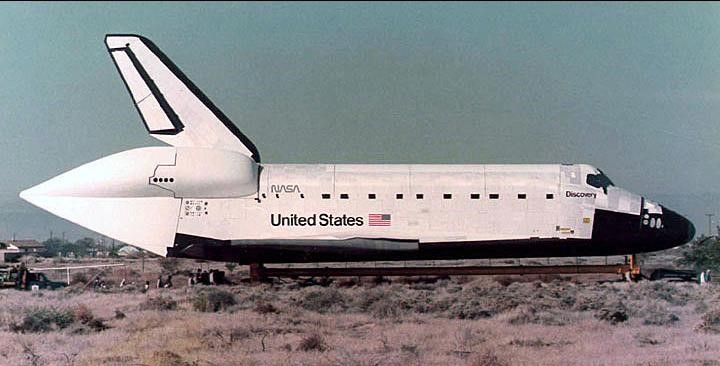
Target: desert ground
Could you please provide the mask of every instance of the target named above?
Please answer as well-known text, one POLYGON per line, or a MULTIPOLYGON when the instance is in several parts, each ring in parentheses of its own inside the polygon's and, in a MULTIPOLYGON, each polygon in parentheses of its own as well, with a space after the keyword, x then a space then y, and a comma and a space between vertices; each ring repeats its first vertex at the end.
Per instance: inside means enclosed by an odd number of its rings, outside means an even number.
MULTIPOLYGON (((720 365, 720 288, 715 284, 660 281, 622 282, 616 275, 469 276, 392 278, 276 279, 269 283, 254 284, 247 282, 247 267, 240 266, 231 273, 223 264, 182 260, 122 260, 126 267, 73 271, 71 285, 63 290, 19 291, 11 289, 0 290, 0 365, 446 365, 720 365), (187 287, 187 274, 199 268, 224 270, 233 285, 187 287), (158 276, 174 271, 173 288, 154 288, 158 276), (95 288, 93 278, 101 278, 107 288, 95 288), (147 292, 142 287, 146 280, 153 284, 147 292), (123 277, 128 285, 118 287, 123 277)), ((66 261, 55 259, 31 265, 37 267, 72 265, 80 263, 116 263, 120 260, 66 261)), ((643 258, 649 263, 661 264, 668 258, 659 255, 643 258)), ((52 276, 64 280, 64 272, 59 271, 52 276)))

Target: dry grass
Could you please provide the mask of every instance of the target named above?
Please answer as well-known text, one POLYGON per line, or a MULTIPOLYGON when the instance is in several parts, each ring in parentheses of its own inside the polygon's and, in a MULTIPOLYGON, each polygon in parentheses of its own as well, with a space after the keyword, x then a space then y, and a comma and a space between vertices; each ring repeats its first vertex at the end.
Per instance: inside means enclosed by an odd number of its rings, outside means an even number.
MULTIPOLYGON (((36 293, 0 290, 0 364, 35 365, 304 365, 628 365, 715 365, 720 357, 720 313, 718 309, 719 287, 679 283, 620 283, 555 276, 535 277, 482 277, 389 279, 345 279, 321 286, 305 280, 284 280, 268 284, 186 288, 179 274, 174 289, 151 289, 144 294, 139 286, 94 291, 82 285, 58 291, 36 293), (51 326, 39 332, 21 331, 15 327, 32 314, 51 326), (66 314, 72 322, 58 326, 66 314), (33 313, 42 308, 47 313, 33 313)), ((137 285, 156 278, 162 269, 158 263, 146 262, 146 273, 136 267, 100 274, 106 282, 119 283, 123 277, 137 285)), ((172 263, 173 271, 183 273, 203 263, 172 263)), ((237 270, 232 282, 241 283, 237 270)))

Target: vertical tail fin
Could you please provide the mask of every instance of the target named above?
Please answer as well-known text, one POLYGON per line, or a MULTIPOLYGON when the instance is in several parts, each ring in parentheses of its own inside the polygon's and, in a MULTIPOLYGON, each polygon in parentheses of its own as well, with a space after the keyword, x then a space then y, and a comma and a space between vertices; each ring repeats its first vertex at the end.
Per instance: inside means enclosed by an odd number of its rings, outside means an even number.
POLYGON ((173 146, 216 148, 240 152, 253 158, 256 162, 260 163, 260 156, 256 147, 150 40, 138 35, 107 35, 105 41, 113 60, 150 135, 173 146))

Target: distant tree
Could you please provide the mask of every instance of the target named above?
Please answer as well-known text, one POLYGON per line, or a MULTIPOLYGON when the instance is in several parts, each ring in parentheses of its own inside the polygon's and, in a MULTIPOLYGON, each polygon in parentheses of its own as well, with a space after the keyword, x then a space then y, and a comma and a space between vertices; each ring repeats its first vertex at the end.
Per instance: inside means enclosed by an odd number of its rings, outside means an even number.
POLYGON ((83 257, 87 255, 89 251, 96 248, 97 244, 93 238, 85 237, 74 242, 74 243, 58 238, 51 238, 43 242, 46 249, 45 255, 51 257, 59 255, 67 256, 69 253, 73 253, 77 257, 83 257))
POLYGON ((97 244, 95 240, 89 237, 85 237, 76 241, 71 245, 68 246, 68 249, 74 253, 78 257, 84 257, 97 248, 97 244))
POLYGON ((97 243, 96 243, 95 239, 87 237, 80 239, 75 242, 75 245, 84 247, 88 249, 97 247, 97 243))
POLYGON ((109 252, 109 256, 112 257, 116 257, 120 256, 118 254, 120 247, 121 246, 114 246, 113 248, 112 246, 109 252))
POLYGON ((46 250, 45 254, 50 257, 53 257, 61 254, 65 255, 64 248, 69 243, 66 241, 59 238, 52 238, 45 240, 42 244, 45 246, 46 250))
POLYGON ((160 260, 160 264, 164 271, 165 272, 169 274, 176 274, 178 271, 180 265, 180 261, 176 258, 161 258, 160 260))
POLYGON ((698 270, 703 270, 710 269, 717 273, 720 271, 720 240, 714 236, 708 237, 704 236, 700 236, 685 247, 682 256, 678 261, 679 264, 684 265, 689 265, 698 270))
POLYGON ((237 267, 237 264, 232 262, 229 262, 225 264, 225 266, 231 274, 237 267))

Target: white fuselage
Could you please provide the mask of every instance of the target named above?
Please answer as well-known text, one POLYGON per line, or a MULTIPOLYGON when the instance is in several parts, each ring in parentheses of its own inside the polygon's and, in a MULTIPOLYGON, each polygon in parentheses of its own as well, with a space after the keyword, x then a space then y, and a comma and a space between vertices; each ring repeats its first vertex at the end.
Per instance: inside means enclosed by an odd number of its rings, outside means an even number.
POLYGON ((589 186, 585 181, 585 175, 598 172, 588 165, 430 165, 264 164, 260 170, 258 194, 237 199, 201 199, 185 196, 178 223, 178 233, 225 240, 250 239, 320 239, 391 238, 435 242, 541 238, 591 238, 595 207, 640 215, 640 197, 612 186, 606 195, 602 189, 589 186), (387 220, 371 224, 369 215, 386 215, 387 220))

